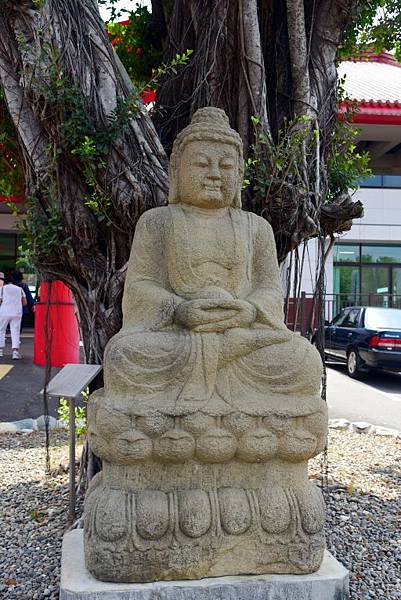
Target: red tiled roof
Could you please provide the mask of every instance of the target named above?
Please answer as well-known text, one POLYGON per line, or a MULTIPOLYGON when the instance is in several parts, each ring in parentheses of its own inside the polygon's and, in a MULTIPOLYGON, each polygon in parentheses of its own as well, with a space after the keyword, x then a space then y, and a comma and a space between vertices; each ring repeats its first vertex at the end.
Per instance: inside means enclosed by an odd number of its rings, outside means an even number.
MULTIPOLYGON (((391 54, 382 51, 381 55, 375 55, 367 53, 360 58, 344 62, 339 65, 338 73, 340 78, 345 77, 344 86, 346 96, 351 100, 357 103, 357 111, 352 121, 358 123, 387 124, 401 124, 401 64, 397 63, 391 54)), ((347 103, 343 102, 340 106, 340 113, 345 111, 347 103)))

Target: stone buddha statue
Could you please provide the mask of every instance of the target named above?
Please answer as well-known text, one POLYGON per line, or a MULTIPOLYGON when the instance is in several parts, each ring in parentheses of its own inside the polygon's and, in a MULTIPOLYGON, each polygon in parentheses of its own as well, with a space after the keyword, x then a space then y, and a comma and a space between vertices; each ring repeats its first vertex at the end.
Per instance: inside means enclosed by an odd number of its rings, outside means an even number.
POLYGON ((87 566, 94 576, 105 581, 136 582, 240 574, 279 573, 308 573, 319 569, 324 553, 324 510, 321 494, 307 479, 307 460, 322 451, 326 443, 327 407, 320 397, 321 358, 309 341, 288 330, 284 323, 282 294, 273 233, 265 219, 241 210, 240 192, 243 175, 242 143, 238 134, 231 129, 224 111, 208 107, 195 112, 191 124, 177 136, 171 157, 169 205, 147 211, 137 223, 124 292, 122 330, 108 342, 104 359, 105 388, 93 393, 88 404, 89 440, 92 450, 103 459, 103 470, 91 482, 85 503, 85 553, 87 566))

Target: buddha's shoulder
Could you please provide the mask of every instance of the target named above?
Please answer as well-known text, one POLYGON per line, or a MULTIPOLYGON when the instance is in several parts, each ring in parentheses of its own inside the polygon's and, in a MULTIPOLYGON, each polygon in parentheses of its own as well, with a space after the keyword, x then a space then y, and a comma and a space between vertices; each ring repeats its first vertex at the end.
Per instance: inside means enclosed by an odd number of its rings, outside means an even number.
POLYGON ((137 228, 144 228, 149 231, 154 231, 152 230, 160 231, 160 228, 164 226, 171 221, 171 212, 168 206, 163 206, 150 209, 142 214, 138 221, 137 228))
POLYGON ((240 211, 250 220, 251 224, 256 231, 272 233, 272 228, 269 222, 264 218, 254 213, 246 211, 240 211))

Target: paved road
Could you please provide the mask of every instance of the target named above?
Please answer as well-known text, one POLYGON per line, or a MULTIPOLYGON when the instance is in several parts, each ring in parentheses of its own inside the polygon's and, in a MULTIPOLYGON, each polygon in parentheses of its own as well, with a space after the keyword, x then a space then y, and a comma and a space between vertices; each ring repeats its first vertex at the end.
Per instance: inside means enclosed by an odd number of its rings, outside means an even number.
MULTIPOLYGON (((8 422, 28 418, 36 418, 44 413, 42 397, 39 393, 44 386, 44 368, 33 364, 32 358, 33 354, 33 334, 28 333, 22 335, 21 352, 24 359, 15 361, 11 360, 11 349, 8 339, 4 358, 0 358, 0 421, 8 422)), ((49 411, 52 416, 56 416, 56 400, 51 398, 49 411)), ((54 368, 53 375, 58 371, 54 368)))
POLYGON ((353 380, 346 374, 345 366, 336 364, 328 366, 327 373, 328 377, 327 396, 330 418, 343 418, 353 421, 366 421, 375 425, 401 430, 401 374, 385 372, 370 374, 362 381, 353 380))

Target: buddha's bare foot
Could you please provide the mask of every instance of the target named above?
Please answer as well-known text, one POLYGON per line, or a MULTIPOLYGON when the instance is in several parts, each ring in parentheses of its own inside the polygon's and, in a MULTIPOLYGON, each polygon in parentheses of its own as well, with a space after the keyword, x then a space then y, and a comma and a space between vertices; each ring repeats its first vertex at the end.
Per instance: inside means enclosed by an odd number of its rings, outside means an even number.
POLYGON ((244 356, 254 351, 267 346, 275 344, 279 344, 287 342, 291 334, 285 331, 274 331, 262 329, 258 330, 241 328, 229 328, 224 332, 224 336, 221 345, 221 349, 219 365, 222 366, 231 362, 237 358, 244 356), (254 331, 257 331, 256 336, 254 331))

